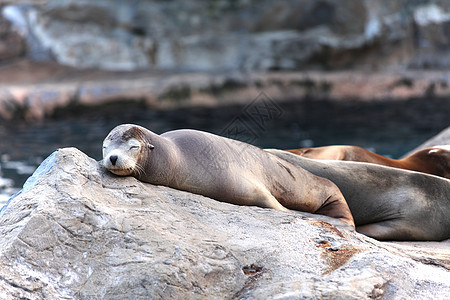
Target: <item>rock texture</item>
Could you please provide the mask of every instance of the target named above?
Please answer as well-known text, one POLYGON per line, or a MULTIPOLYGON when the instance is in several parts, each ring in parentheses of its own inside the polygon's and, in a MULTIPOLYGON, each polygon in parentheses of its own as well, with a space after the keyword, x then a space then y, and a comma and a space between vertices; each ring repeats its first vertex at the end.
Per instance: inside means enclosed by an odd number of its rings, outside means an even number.
POLYGON ((35 57, 39 48, 60 63, 78 67, 91 67, 113 70, 134 70, 144 68, 202 70, 260 70, 281 69, 286 70, 311 68, 326 69, 389 69, 401 67, 422 68, 449 68, 450 62, 448 28, 450 20, 450 3, 445 0, 420 0, 416 1, 398 0, 369 1, 365 0, 289 0, 267 1, 248 0, 228 1, 160 1, 70 0, 64 1, 50 0, 34 6, 21 6, 11 21, 16 24, 18 19, 24 19, 30 56, 35 57))
POLYGON ((74 148, 61 149, 50 155, 27 182, 20 194, 16 195, 0 213, 0 294, 8 299, 93 299, 283 299, 306 298, 361 299, 373 298, 400 299, 445 299, 450 293, 450 242, 433 243, 432 247, 414 247, 408 244, 382 243, 350 231, 329 218, 298 212, 284 212, 261 208, 236 206, 165 187, 144 184, 132 178, 116 177, 104 171, 98 163, 74 148))
POLYGON ((25 55, 25 42, 24 38, 17 30, 13 29, 10 22, 0 14, 0 63, 7 62, 18 58, 25 55))

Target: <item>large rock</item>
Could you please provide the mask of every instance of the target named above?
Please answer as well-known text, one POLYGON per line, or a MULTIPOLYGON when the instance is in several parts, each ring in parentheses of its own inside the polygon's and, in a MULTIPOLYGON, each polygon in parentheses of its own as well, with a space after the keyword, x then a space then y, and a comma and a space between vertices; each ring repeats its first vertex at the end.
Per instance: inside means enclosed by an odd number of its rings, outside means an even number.
POLYGON ((288 0, 266 1, 249 0, 229 1, 212 1, 192 0, 162 1, 70 0, 64 1, 50 0, 33 8, 21 5, 29 34, 35 40, 27 39, 33 49, 48 49, 57 61, 63 64, 80 67, 94 67, 117 70, 133 70, 143 68, 205 70, 236 70, 299 69, 311 68, 330 69, 356 68, 363 69, 397 68, 406 66, 424 68, 448 68, 450 64, 449 40, 447 32, 450 19, 450 6, 447 0, 420 0, 416 1, 396 0, 371 1, 355 0, 288 0))
POLYGON ((449 242, 432 243, 419 247, 378 242, 349 230, 328 218, 297 212, 284 212, 254 207, 241 207, 165 187, 144 184, 131 177, 116 177, 103 170, 97 162, 75 149, 60 149, 48 157, 24 186, 22 192, 11 199, 0 215, 0 294, 6 299, 54 299, 58 298, 93 299, 283 299, 306 298, 360 299, 385 297, 391 299, 445 299, 450 293, 450 259, 449 242))

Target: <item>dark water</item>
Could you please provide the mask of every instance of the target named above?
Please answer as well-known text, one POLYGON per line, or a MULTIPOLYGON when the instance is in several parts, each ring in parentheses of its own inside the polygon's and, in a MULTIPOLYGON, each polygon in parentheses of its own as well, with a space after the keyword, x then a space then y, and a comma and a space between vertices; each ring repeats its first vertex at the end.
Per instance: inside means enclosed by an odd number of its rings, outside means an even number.
POLYGON ((16 191, 30 175, 40 162, 57 148, 73 146, 78 148, 97 160, 101 159, 102 140, 113 127, 122 123, 133 123, 141 125, 157 133, 180 128, 190 128, 202 130, 242 140, 264 148, 293 148, 339 144, 359 145, 381 154, 396 158, 417 146, 450 125, 450 100, 440 99, 418 99, 400 102, 342 102, 338 103, 326 101, 295 101, 277 104, 267 99, 259 99, 246 106, 237 106, 217 108, 195 108, 172 110, 157 110, 141 107, 135 104, 115 105, 87 110, 60 112, 57 117, 38 124, 16 124, 0 126, 0 150, 3 179, 9 180, 3 190, 4 197, 16 191))

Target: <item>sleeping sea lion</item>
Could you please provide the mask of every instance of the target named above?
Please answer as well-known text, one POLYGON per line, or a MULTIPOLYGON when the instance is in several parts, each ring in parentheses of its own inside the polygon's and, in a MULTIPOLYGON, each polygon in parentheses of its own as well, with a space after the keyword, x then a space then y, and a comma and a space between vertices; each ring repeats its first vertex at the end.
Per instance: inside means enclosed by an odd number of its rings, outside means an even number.
POLYGON ((274 154, 309 171, 318 176, 324 177, 334 182, 340 189, 347 201, 354 218, 357 231, 379 240, 442 240, 450 238, 450 180, 445 178, 418 172, 388 167, 369 163, 346 161, 320 160, 311 159, 280 150, 266 149, 268 153, 274 154))
POLYGON ((144 182, 166 186, 202 195, 221 201, 241 205, 252 205, 283 210, 289 209, 321 214, 336 218, 349 225, 353 225, 353 219, 347 204, 339 189, 330 181, 312 174, 302 168, 252 145, 201 131, 191 130, 177 130, 158 135, 140 126, 128 124, 115 127, 103 141, 103 156, 102 165, 112 173, 123 176, 133 176, 144 182))
POLYGON ((450 145, 436 146, 422 149, 412 154, 405 158, 397 160, 388 158, 369 151, 361 147, 355 146, 335 145, 337 146, 330 146, 310 148, 291 149, 286 151, 309 158, 327 160, 338 160, 364 162, 377 164, 392 167, 416 171, 443 177, 450 179, 450 145))

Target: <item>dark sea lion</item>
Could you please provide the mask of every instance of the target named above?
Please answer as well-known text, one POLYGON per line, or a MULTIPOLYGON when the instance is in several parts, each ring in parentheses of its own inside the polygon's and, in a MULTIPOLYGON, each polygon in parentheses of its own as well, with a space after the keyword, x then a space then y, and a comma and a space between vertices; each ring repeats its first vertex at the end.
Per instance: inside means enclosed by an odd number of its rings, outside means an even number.
POLYGON ((177 130, 158 135, 138 125, 125 124, 114 128, 104 140, 102 165, 116 175, 133 176, 144 182, 166 186, 202 195, 221 201, 241 205, 252 205, 283 210, 289 209, 320 214, 336 218, 349 225, 354 225, 352 216, 345 200, 338 188, 331 181, 316 176, 295 165, 252 145, 204 132, 193 130, 177 130))
POLYGON ((358 146, 335 145, 331 146, 309 148, 291 149, 286 151, 309 158, 325 160, 338 160, 364 162, 372 163, 392 167, 421 172, 444 177, 450 179, 450 145, 436 146, 422 149, 402 159, 392 159, 376 154, 358 146))
POLYGON ((334 182, 340 189, 347 201, 354 218, 357 231, 374 238, 381 240, 434 240, 438 241, 450 238, 450 180, 440 177, 423 173, 377 165, 368 163, 345 161, 321 160, 310 159, 281 150, 267 149, 268 153, 274 154, 309 171, 318 176, 324 177, 334 182))

